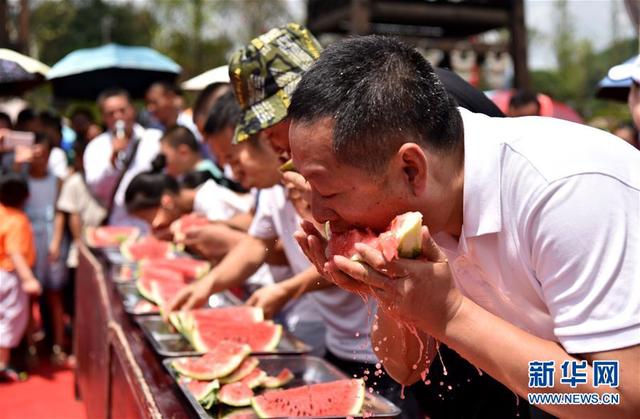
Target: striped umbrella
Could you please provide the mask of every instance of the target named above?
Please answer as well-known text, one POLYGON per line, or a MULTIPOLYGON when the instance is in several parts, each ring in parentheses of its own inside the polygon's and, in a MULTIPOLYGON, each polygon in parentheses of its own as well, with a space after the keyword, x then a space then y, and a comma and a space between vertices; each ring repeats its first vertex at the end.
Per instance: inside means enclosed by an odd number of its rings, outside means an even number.
POLYGON ((0 48, 0 96, 6 96, 19 95, 23 93, 27 90, 43 82, 50 68, 41 62, 12 50, 0 48))

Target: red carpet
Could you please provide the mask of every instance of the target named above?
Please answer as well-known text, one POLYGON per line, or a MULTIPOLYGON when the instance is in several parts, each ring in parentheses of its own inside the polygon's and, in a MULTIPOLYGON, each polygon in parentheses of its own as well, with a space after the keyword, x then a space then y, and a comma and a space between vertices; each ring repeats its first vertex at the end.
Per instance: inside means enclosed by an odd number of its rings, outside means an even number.
POLYGON ((74 387, 73 372, 68 369, 58 369, 44 363, 31 373, 26 381, 10 384, 0 383, 0 416, 4 419, 40 419, 44 418, 51 419, 82 419, 86 417, 83 404, 75 400, 74 393, 74 387))

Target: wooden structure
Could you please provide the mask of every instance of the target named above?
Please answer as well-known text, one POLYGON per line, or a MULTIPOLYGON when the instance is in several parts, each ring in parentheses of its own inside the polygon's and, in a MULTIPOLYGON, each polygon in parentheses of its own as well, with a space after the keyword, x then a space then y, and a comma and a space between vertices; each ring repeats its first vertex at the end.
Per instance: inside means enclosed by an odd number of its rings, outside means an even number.
POLYGON ((397 36, 407 42, 426 49, 436 49, 448 53, 454 50, 473 51, 481 58, 488 52, 508 52, 513 62, 515 74, 514 83, 516 88, 530 88, 530 80, 527 65, 527 51, 526 30, 524 18, 524 0, 327 0, 308 0, 307 25, 316 35, 327 34, 345 35, 350 34, 364 35, 369 34, 381 34, 397 36), (478 35, 494 29, 506 29, 510 35, 510 43, 483 43, 473 39, 478 35))
POLYGON ((164 418, 181 419, 196 417, 174 380, 162 366, 160 357, 155 354, 145 338, 142 331, 124 310, 122 300, 113 282, 106 277, 105 272, 110 272, 108 263, 104 257, 92 253, 84 245, 80 245, 80 260, 76 275, 76 315, 74 327, 74 350, 77 360, 75 375, 77 397, 83 400, 88 418, 105 419, 135 418, 156 419, 164 418))

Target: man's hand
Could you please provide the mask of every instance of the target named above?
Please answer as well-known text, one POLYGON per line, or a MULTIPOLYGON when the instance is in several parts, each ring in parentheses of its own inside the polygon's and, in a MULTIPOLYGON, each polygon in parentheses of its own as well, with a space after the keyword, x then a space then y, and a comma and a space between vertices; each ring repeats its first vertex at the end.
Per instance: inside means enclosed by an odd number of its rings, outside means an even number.
POLYGON ((60 256, 60 245, 53 242, 49 244, 48 252, 48 256, 49 262, 54 262, 58 260, 60 256))
POLYGON ((294 172, 285 172, 283 175, 283 182, 286 189, 288 197, 292 203, 299 216, 304 220, 313 222, 310 205, 310 196, 311 192, 309 183, 306 180, 301 174, 294 172))
POLYGON ((262 308, 266 319, 270 319, 279 313, 287 302, 291 299, 291 295, 285 287, 278 283, 265 286, 255 291, 246 302, 246 305, 262 308))
POLYGON ((212 261, 218 261, 227 254, 229 250, 239 242, 245 235, 245 233, 235 230, 221 223, 212 223, 209 225, 191 229, 186 232, 184 239, 178 242, 191 249, 206 259, 212 261))
POLYGON ((182 288, 169 303, 163 311, 163 317, 165 317, 165 321, 168 320, 168 314, 174 311, 187 310, 200 307, 206 303, 210 295, 212 277, 208 276, 196 282, 182 288))
POLYGON ((41 285, 36 278, 32 278, 22 282, 22 288, 25 293, 30 296, 40 296, 42 293, 42 289, 41 285))

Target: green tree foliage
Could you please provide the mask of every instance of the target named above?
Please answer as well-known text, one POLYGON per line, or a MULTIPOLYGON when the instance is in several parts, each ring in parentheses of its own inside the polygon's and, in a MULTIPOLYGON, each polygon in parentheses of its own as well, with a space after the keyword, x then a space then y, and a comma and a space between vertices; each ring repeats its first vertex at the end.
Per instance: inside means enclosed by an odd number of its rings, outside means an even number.
POLYGON ((627 119, 628 113, 624 104, 614 102, 595 99, 597 84, 606 74, 609 68, 627 59, 637 53, 637 42, 633 40, 615 40, 606 50, 599 52, 595 52, 590 41, 576 39, 571 17, 566 0, 557 0, 556 31, 553 40, 553 45, 557 68, 553 70, 540 70, 532 72, 532 82, 534 89, 551 96, 572 106, 587 120, 598 116, 611 116, 617 119, 627 119))
POLYGON ((149 45, 157 24, 155 18, 148 10, 136 7, 132 4, 126 3, 109 3, 102 0, 45 0, 36 4, 31 13, 32 40, 40 60, 51 65, 58 61, 70 52, 81 48, 96 47, 108 42, 113 42, 129 45, 149 45))

